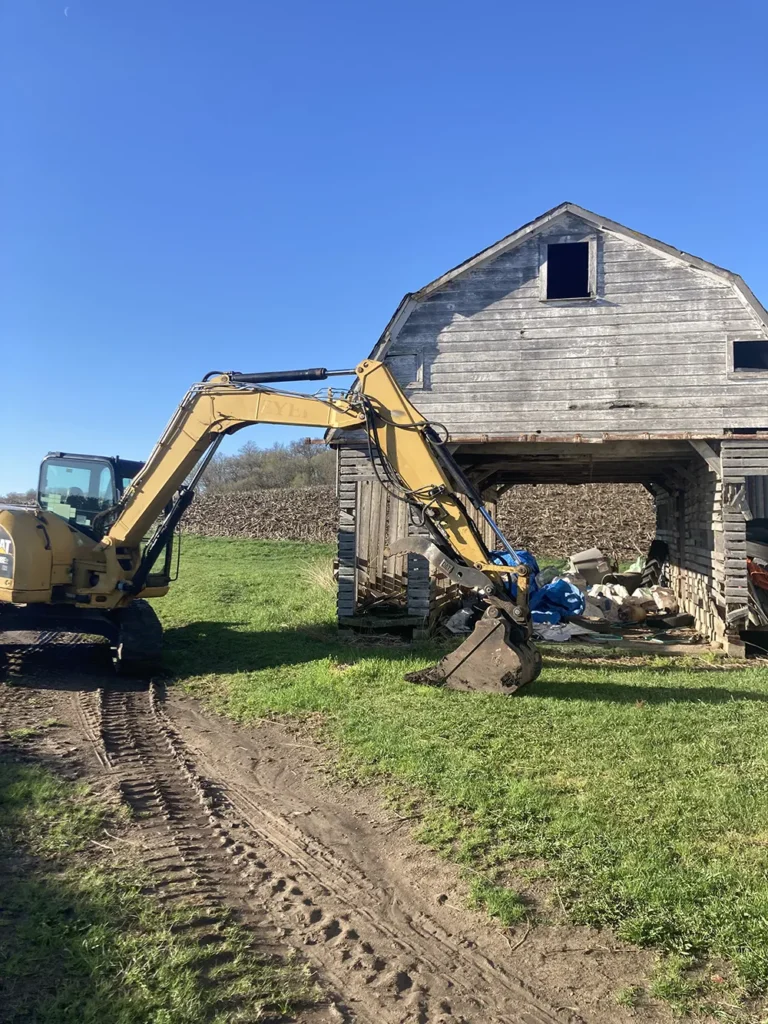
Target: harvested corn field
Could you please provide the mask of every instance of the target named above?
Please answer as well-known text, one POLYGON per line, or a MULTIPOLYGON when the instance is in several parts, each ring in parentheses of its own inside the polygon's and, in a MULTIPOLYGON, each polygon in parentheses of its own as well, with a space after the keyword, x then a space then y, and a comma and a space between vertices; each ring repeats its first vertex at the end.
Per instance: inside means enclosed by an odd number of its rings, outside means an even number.
POLYGON ((501 526, 510 541, 517 546, 528 548, 535 553, 556 556, 567 556, 573 552, 597 546, 616 559, 634 558, 639 552, 645 552, 655 533, 655 514, 653 500, 641 485, 585 484, 576 486, 560 485, 516 486, 505 493, 499 502, 498 517, 501 526))
MULTIPOLYGON (((547 485, 514 487, 501 498, 498 509, 500 523, 511 542, 540 554, 562 556, 596 545, 617 558, 633 557, 640 550, 645 550, 654 532, 654 512, 652 499, 640 485, 587 484, 579 486, 547 485)), ((237 537, 266 540, 334 541, 337 519, 336 497, 331 487, 297 489, 277 488, 259 491, 204 495, 197 498, 184 519, 188 532, 202 536, 237 537)))
POLYGON ((186 514, 184 521, 184 529, 199 536, 217 537, 236 537, 265 540, 299 540, 328 542, 335 538, 337 506, 334 490, 330 487, 310 488, 271 488, 260 491, 236 492, 198 496, 186 514))

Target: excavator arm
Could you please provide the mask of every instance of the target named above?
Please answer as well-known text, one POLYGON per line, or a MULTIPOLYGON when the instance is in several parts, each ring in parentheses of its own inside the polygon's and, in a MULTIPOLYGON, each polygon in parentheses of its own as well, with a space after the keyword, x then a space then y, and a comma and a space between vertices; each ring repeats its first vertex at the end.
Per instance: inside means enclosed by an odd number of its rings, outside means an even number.
POLYGON ((364 431, 373 451, 382 458, 385 472, 393 472, 409 501, 425 507, 456 555, 467 567, 476 567, 490 573, 509 573, 511 569, 490 563, 489 554, 457 494, 457 486, 476 504, 481 504, 468 480, 454 479, 461 472, 428 423, 406 397, 384 364, 370 360, 357 367, 358 389, 348 398, 323 398, 271 389, 260 384, 264 378, 311 379, 322 379, 326 371, 315 370, 268 374, 219 374, 189 390, 148 459, 127 490, 118 513, 105 538, 106 543, 135 549, 194 470, 199 476, 223 437, 253 424, 264 423, 364 431))
POLYGON ((537 676, 541 660, 532 640, 527 602, 527 567, 519 561, 442 439, 408 399, 384 364, 368 359, 356 367, 357 384, 347 396, 323 398, 276 390, 265 385, 289 380, 324 379, 331 374, 323 370, 262 374, 219 373, 189 390, 146 463, 129 488, 103 543, 119 549, 135 549, 175 493, 176 501, 132 577, 120 585, 133 594, 141 593, 154 559, 189 502, 195 485, 223 436, 257 423, 301 425, 361 432, 367 441, 372 462, 384 486, 419 510, 428 534, 400 539, 388 548, 388 554, 411 551, 424 555, 436 570, 478 597, 485 609, 470 638, 436 667, 414 676, 414 681, 511 694, 537 676), (495 563, 466 508, 469 501, 495 532, 499 546, 510 554, 513 565, 495 563), (517 576, 514 601, 505 580, 517 576), (194 473, 191 485, 184 483, 194 473))
POLYGON ((188 486, 186 482, 192 473, 199 477, 224 437, 250 425, 264 423, 319 427, 348 427, 360 425, 358 416, 345 400, 319 398, 252 387, 239 382, 236 374, 225 374, 194 386, 183 399, 141 471, 135 476, 121 503, 118 514, 105 537, 107 543, 133 548, 137 546, 177 492, 188 486))
MULTIPOLYGON (((466 568, 474 568, 490 574, 510 573, 510 568, 489 562, 489 554, 465 508, 458 491, 484 511, 483 504, 430 425, 410 403, 384 364, 370 360, 357 367, 358 389, 348 398, 324 398, 276 390, 260 385, 263 378, 322 379, 327 371, 317 370, 267 374, 220 374, 194 387, 186 394, 142 470, 134 478, 104 539, 104 544, 135 550, 176 493, 192 493, 186 482, 193 472, 198 479, 223 437, 253 424, 267 423, 363 431, 380 467, 410 503, 425 508, 431 522, 437 525, 448 546, 466 568)), ((470 576, 480 588, 490 584, 475 573, 470 576)), ((426 553, 426 545, 421 541, 421 553, 426 553)))

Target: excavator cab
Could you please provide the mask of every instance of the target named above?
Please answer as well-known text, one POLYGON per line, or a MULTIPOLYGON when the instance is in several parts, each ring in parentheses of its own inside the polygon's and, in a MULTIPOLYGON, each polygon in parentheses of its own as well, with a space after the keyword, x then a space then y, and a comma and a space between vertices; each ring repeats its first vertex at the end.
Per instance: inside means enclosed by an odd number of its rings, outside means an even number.
POLYGON ((133 478, 142 468, 143 462, 112 457, 56 452, 50 452, 41 463, 37 497, 37 502, 40 507, 65 519, 73 526, 90 536, 98 538, 103 532, 100 523, 108 511, 116 506, 133 478))
MULTIPOLYGON (((58 452, 50 452, 41 463, 37 499, 40 509, 54 513, 93 540, 100 540, 106 533, 114 518, 121 499, 134 478, 144 466, 143 462, 116 457, 58 452)), ((155 545, 153 566, 162 552, 165 557, 157 570, 148 576, 148 586, 166 587, 170 579, 174 537, 172 530, 164 536, 162 545, 155 545)), ((152 538, 157 524, 153 524, 153 531, 144 538, 141 547, 143 553, 152 538)), ((164 514, 168 513, 170 506, 166 505, 164 514)))

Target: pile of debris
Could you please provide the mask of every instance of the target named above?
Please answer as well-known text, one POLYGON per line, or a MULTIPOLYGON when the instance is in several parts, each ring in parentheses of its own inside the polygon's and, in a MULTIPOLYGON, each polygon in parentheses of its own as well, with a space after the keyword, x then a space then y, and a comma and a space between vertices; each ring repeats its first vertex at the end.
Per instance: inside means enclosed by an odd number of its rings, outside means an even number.
POLYGON ((694 624, 693 615, 680 614, 675 592, 664 583, 663 568, 667 555, 666 545, 654 540, 647 556, 639 558, 626 573, 616 573, 600 549, 594 548, 571 555, 568 569, 563 572, 549 566, 541 572, 529 552, 517 552, 533 569, 530 603, 535 635, 540 639, 561 642, 573 639, 600 643, 612 642, 626 630, 642 624, 653 631, 653 639, 663 642, 695 642, 701 639, 697 634, 684 636, 678 631, 689 630, 694 624))

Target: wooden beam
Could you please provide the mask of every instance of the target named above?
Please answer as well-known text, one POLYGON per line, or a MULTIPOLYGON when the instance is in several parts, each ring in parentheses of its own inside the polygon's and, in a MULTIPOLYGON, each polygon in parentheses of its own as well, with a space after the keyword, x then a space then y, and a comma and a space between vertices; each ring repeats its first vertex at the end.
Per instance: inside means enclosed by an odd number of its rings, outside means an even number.
POLYGON ((722 473, 721 459, 714 451, 706 441, 694 439, 690 439, 689 443, 707 464, 710 470, 716 474, 721 479, 722 473))
POLYGON ((723 504, 727 507, 741 512, 745 520, 750 521, 753 517, 746 492, 746 485, 744 482, 738 483, 725 483, 723 491, 723 504))

